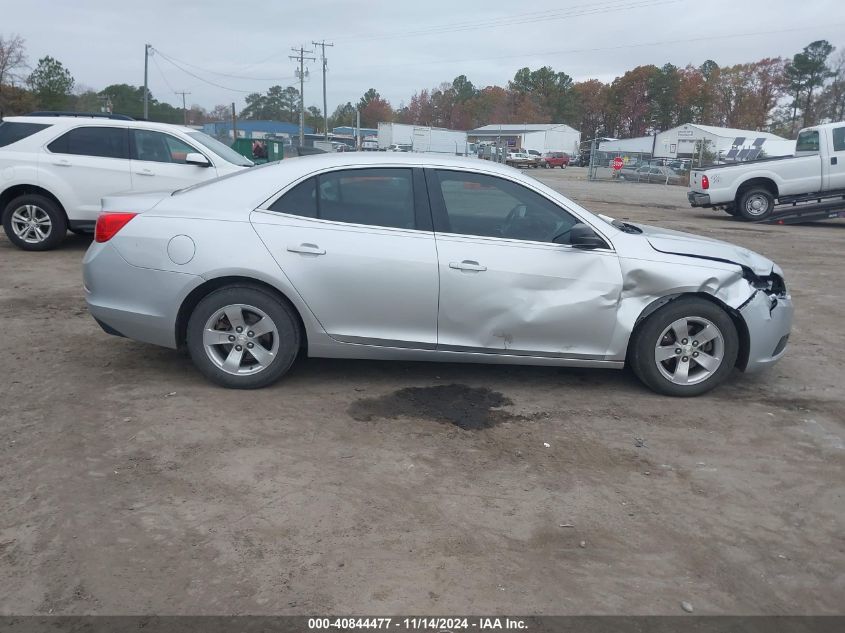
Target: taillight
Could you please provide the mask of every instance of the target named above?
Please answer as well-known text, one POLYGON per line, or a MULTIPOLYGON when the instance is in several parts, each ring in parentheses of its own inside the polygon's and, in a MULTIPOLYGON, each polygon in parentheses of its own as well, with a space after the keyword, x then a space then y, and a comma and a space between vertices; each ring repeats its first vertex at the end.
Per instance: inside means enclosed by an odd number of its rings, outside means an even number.
POLYGON ((106 212, 100 214, 96 222, 95 231, 95 241, 100 243, 109 241, 115 235, 131 220, 137 215, 136 213, 118 212, 106 212))
POLYGON ((709 189, 709 179, 707 175, 702 175, 701 180, 701 188, 705 190, 709 189))

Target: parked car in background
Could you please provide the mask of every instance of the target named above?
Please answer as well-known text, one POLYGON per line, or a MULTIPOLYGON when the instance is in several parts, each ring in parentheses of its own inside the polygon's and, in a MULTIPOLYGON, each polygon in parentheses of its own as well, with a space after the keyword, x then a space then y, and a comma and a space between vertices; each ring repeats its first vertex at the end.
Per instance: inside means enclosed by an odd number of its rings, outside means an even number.
POLYGON ((684 184, 685 179, 683 174, 677 172, 668 167, 655 165, 647 163, 622 168, 619 173, 619 177, 624 180, 629 180, 639 182, 676 185, 684 184))
POLYGON ((523 167, 528 168, 534 166, 534 160, 526 153, 519 150, 508 151, 508 153, 505 161, 507 165, 519 168, 523 167))
POLYGON ((543 154, 540 160, 540 166, 547 168, 553 168, 558 167, 565 169, 570 163, 570 157, 564 152, 548 152, 543 154))
POLYGON ((540 151, 531 149, 522 149, 523 152, 528 154, 531 159, 532 159, 534 166, 539 166, 543 155, 540 151))
POLYGON ((392 144, 384 151, 393 152, 408 152, 412 151, 412 146, 407 144, 392 144))
POLYGON ((493 162, 415 153, 326 154, 273 163, 170 194, 105 197, 95 239, 83 260, 84 287, 90 312, 107 333, 172 348, 186 347, 196 367, 211 380, 232 389, 265 387, 286 373, 298 356, 623 368, 627 363, 645 384, 664 395, 691 396, 704 393, 730 376, 734 368, 752 372, 773 365, 785 352, 794 310, 780 268, 767 258, 737 246, 684 233, 630 224, 593 214, 533 178, 493 162))
POLYGON ((3 227, 9 240, 23 250, 40 251, 55 248, 70 230, 74 232, 93 232, 102 197, 115 192, 171 191, 252 166, 251 161, 212 137, 190 128, 159 123, 135 121, 127 117, 74 113, 63 114, 47 113, 43 115, 9 117, 0 122, 0 211, 3 227))
POLYGON ((797 137, 795 157, 770 158, 692 169, 688 199, 692 207, 717 207, 748 220, 761 220, 771 216, 777 201, 788 202, 791 197, 810 196, 819 200, 845 196, 845 122, 837 122, 802 129, 797 137))

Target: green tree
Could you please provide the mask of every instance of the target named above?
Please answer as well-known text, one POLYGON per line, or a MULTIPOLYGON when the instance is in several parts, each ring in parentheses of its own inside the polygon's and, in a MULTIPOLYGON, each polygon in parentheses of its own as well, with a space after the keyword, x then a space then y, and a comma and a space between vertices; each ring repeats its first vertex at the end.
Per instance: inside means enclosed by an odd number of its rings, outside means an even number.
POLYGON ((37 65, 26 81, 36 97, 40 107, 47 110, 59 110, 67 106, 74 84, 74 80, 69 70, 65 68, 61 62, 48 55, 39 60, 37 65))
POLYGON ((333 129, 334 127, 349 126, 354 126, 356 121, 356 108, 349 102, 344 104, 338 105, 333 113, 328 119, 329 129, 333 129))
POLYGON ((457 77, 453 80, 452 85, 455 95, 455 101, 458 103, 464 103, 476 96, 477 92, 478 92, 472 82, 468 80, 466 76, 462 74, 457 77))
POLYGON ((804 126, 812 125, 816 120, 812 109, 814 93, 817 89, 823 86, 827 79, 836 75, 827 65, 827 60, 835 48, 827 40, 817 40, 804 47, 803 51, 795 55, 792 60, 786 67, 785 75, 790 92, 794 96, 793 107, 792 126, 794 134, 798 109, 802 109, 804 126))
POLYGON ((666 130, 679 124, 679 114, 678 99, 681 86, 681 76, 678 68, 668 62, 650 77, 649 93, 652 105, 652 125, 660 130, 666 130))

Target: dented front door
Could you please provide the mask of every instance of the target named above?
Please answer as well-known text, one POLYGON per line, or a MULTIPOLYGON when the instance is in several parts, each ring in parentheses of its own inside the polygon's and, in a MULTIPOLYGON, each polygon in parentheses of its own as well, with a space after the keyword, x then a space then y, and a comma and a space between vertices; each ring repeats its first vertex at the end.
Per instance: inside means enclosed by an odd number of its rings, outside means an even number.
POLYGON ((484 237, 440 233, 436 236, 440 277, 440 295, 438 319, 438 349, 460 351, 591 359, 605 358, 616 323, 616 312, 622 286, 622 277, 616 254, 610 251, 586 251, 564 245, 484 237))

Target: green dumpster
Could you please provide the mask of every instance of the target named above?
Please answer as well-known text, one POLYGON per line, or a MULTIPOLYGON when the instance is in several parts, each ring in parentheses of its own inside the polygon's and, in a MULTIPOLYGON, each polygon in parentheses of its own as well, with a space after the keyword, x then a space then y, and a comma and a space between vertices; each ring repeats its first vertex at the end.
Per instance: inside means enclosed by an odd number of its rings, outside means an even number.
POLYGON ((231 146, 236 152, 258 164, 282 160, 284 156, 283 149, 283 144, 282 140, 264 139, 238 138, 233 142, 231 146))

